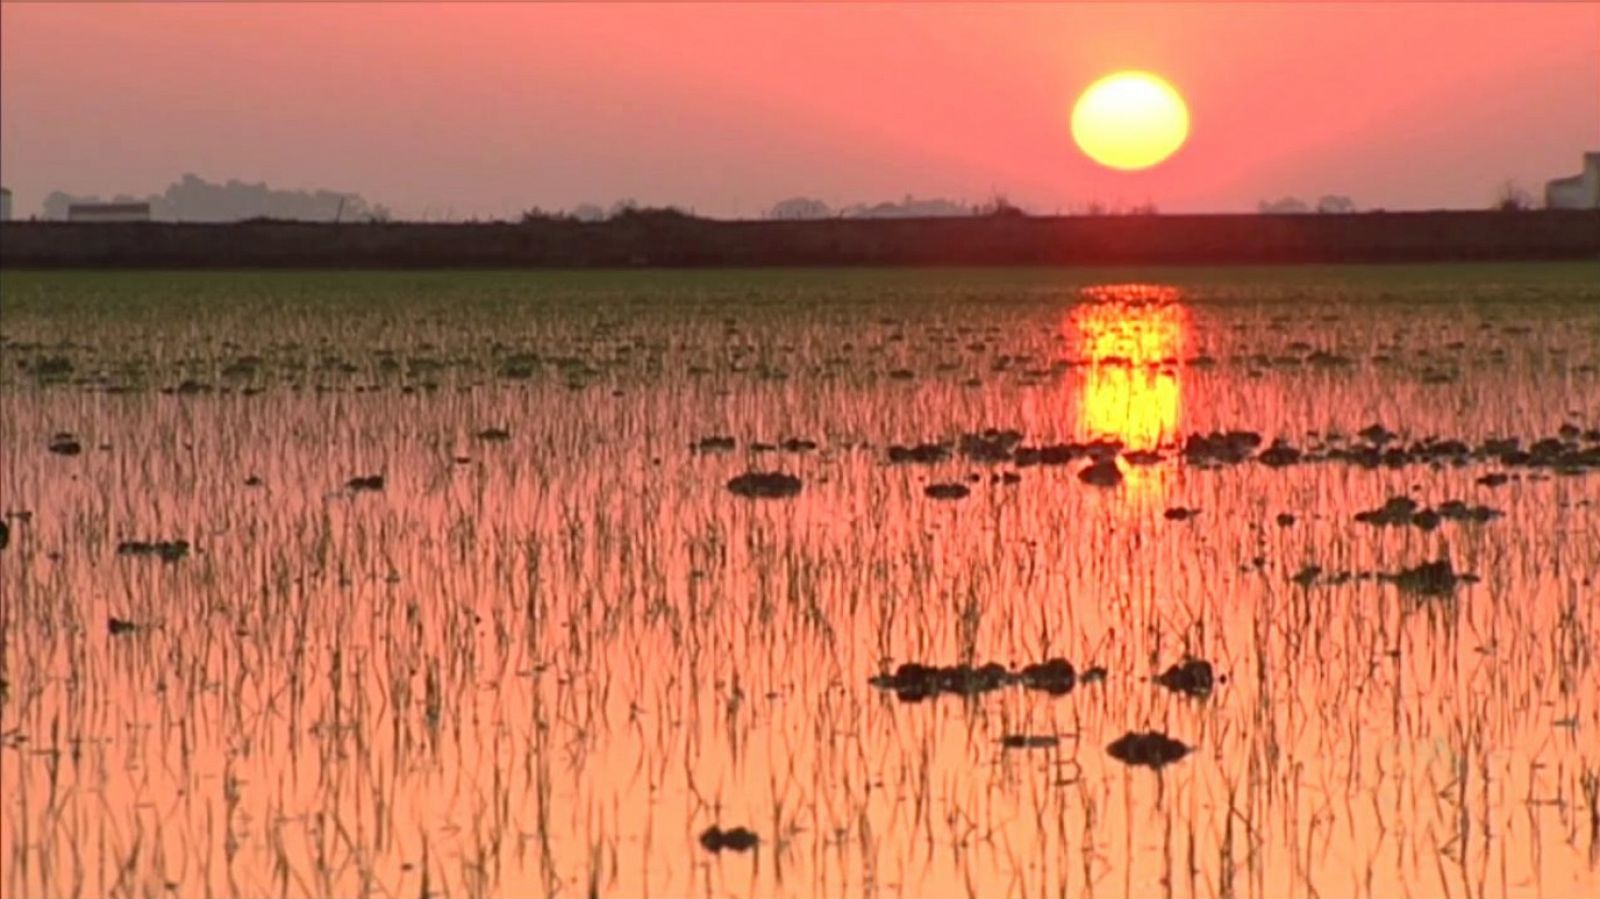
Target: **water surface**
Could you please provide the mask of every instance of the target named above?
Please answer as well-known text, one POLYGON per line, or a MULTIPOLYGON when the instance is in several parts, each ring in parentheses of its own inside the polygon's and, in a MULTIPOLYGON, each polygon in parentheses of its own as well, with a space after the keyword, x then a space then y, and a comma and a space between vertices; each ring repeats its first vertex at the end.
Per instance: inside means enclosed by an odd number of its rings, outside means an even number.
POLYGON ((0 722, 0 847, 7 895, 1419 895, 1570 896, 1600 892, 1596 575, 1600 572, 1600 266, 1126 271, 461 274, 4 274, 0 495, 10 542, 0 553, 4 691, 0 722), (869 682, 905 663, 1020 667, 1054 657, 1106 675, 1059 695, 1018 685, 910 702, 869 682), (1128 732, 1163 732, 1192 751, 1160 769, 1123 765, 1106 747, 1128 732), (1208 660, 1217 677, 1208 697, 1170 691, 1153 679, 1184 659, 1208 660), (745 499, 725 485, 752 470, 799 477, 797 497, 745 499), (1258 435, 1237 460, 1217 458, 1190 438, 1230 430, 1258 435), (711 826, 754 831, 754 850, 707 852, 699 838, 711 826), (1398 575, 1444 559, 1454 579, 1442 589, 1398 575), (1387 525, 1355 519, 1403 496, 1416 507, 1387 525), (1096 458, 1111 459, 1121 483, 1098 487, 1079 476, 1096 458), (891 447, 945 446, 936 462, 890 462, 891 447), (964 455, 960 438, 989 430, 997 457, 964 455), (962 499, 930 498, 933 484, 965 485, 962 499), (1063 464, 1018 464, 1053 446, 1063 464))

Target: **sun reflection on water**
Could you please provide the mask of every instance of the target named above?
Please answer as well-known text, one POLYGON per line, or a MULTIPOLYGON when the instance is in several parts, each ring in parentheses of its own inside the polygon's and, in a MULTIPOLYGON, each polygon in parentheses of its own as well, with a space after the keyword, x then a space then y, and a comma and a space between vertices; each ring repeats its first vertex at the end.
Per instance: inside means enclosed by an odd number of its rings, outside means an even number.
POLYGON ((1083 289, 1083 301, 1071 310, 1067 327, 1069 341, 1085 368, 1077 404, 1079 429, 1091 437, 1121 440, 1128 450, 1151 450, 1177 441, 1182 399, 1179 363, 1191 324, 1179 290, 1171 286, 1133 283, 1095 286, 1083 289))

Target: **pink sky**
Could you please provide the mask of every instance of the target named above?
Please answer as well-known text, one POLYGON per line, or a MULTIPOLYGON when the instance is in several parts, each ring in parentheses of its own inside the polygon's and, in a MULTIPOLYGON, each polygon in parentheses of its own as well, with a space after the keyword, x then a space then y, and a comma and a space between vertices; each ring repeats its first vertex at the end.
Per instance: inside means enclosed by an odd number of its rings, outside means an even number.
POLYGON ((0 5, 0 179, 14 191, 17 214, 36 212, 45 193, 157 193, 181 174, 356 191, 406 217, 508 216, 534 204, 549 208, 624 198, 752 217, 785 196, 812 195, 835 205, 921 195, 980 201, 998 190, 1039 213, 1091 202, 1156 203, 1165 211, 1241 211, 1282 195, 1348 194, 1363 208, 1485 207, 1508 177, 1540 193, 1544 179, 1576 172, 1581 151, 1600 149, 1600 4, 954 5, 847 5, 75 4, 0 5), (1075 96, 1095 78, 1118 68, 1146 68, 1168 77, 1189 100, 1191 141, 1165 164, 1138 174, 1100 169, 1073 147, 1067 123, 1075 96))

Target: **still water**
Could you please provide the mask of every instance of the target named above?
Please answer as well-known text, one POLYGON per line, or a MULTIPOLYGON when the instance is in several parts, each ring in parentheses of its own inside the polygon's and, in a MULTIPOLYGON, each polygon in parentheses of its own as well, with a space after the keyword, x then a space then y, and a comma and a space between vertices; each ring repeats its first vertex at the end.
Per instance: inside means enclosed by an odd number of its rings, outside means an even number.
POLYGON ((8 896, 235 895, 1579 896, 1600 894, 1600 611, 1600 268, 1586 266, 1074 272, 5 275, 0 378, 3 674, 0 708, 0 887, 8 896), (1107 750, 1127 734, 1160 734, 1182 748, 1163 764, 1126 764, 1107 750), (728 482, 749 472, 798 478, 781 496, 737 496, 728 482), (1053 658, 1071 665, 1071 683, 1019 672, 1053 658), (1205 684, 1162 673, 1204 661, 1205 684))

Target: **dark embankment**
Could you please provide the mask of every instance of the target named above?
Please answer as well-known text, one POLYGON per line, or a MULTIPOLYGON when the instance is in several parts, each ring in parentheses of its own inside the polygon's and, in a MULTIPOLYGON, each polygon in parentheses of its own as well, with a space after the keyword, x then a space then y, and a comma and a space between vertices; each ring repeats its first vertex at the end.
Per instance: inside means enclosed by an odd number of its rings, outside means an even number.
POLYGON ((1600 258, 1600 211, 1491 212, 1493 211, 1284 215, 1168 215, 1104 217, 987 217, 913 220, 717 221, 667 213, 638 215, 601 223, 543 221, 521 224, 322 224, 261 221, 218 225, 157 223, 91 224, 12 222, 0 225, 0 266, 14 268, 259 268, 436 267, 803 266, 1201 264, 1567 260, 1600 258))

